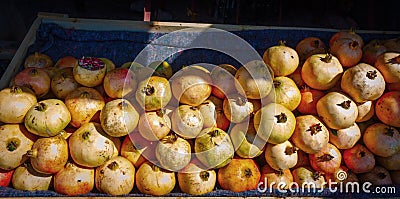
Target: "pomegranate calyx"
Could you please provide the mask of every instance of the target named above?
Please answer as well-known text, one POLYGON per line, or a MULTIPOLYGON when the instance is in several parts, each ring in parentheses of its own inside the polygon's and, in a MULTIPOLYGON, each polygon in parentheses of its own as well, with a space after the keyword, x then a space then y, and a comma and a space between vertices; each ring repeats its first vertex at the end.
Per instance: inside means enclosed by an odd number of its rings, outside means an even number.
POLYGON ((201 171, 199 175, 200 175, 200 178, 204 181, 208 181, 208 180, 210 176, 209 172, 207 171, 201 171))
POLYGON ((353 50, 356 49, 359 47, 359 43, 357 41, 353 41, 349 43, 350 50, 351 49, 353 50))
POLYGON ((178 138, 176 134, 173 133, 169 135, 162 139, 163 143, 172 143, 176 142, 178 138))
POLYGON ((386 127, 388 128, 385 128, 386 132, 384 134, 388 136, 393 137, 394 135, 394 128, 390 127, 386 127))
POLYGON ((317 171, 313 173, 313 176, 312 176, 315 181, 319 179, 322 175, 323 174, 319 171, 317 171))
POLYGON ((295 153, 299 150, 297 147, 287 147, 285 150, 285 154, 287 155, 291 155, 295 153))
POLYGON ((382 172, 380 172, 376 175, 381 179, 383 179, 387 177, 388 176, 384 173, 382 172))
POLYGON ((336 105, 341 107, 347 110, 350 108, 351 102, 350 100, 346 100, 346 101, 341 102, 343 103, 337 104, 336 105))
POLYGON ((37 69, 33 67, 29 70, 29 74, 33 76, 39 75, 38 74, 38 69, 37 69))
POLYGON ((33 158, 36 158, 37 156, 37 150, 35 149, 30 149, 32 150, 28 150, 26 153, 26 156, 33 158))
POLYGON ((88 140, 90 136, 91 133, 88 131, 87 131, 82 134, 82 138, 85 140, 88 140))
POLYGON ((148 96, 149 96, 155 93, 155 88, 152 86, 148 84, 147 86, 142 89, 142 93, 144 93, 148 96))
POLYGON ((118 169, 119 167, 118 163, 115 161, 112 162, 106 166, 111 170, 114 171, 118 169))
POLYGON ((279 40, 278 42, 278 46, 285 46, 286 45, 286 41, 284 40, 279 40))
POLYGON ((14 94, 18 94, 22 92, 22 89, 18 86, 13 86, 10 88, 10 92, 14 94))
POLYGON ((361 151, 359 154, 360 157, 365 157, 366 155, 365 151, 361 151))
POLYGON ((333 57, 331 53, 327 52, 325 57, 321 58, 320 60, 326 63, 330 63, 332 59, 332 57, 333 57))
POLYGON ((366 77, 372 80, 376 78, 377 76, 377 71, 375 70, 371 71, 368 71, 366 75, 366 77))
POLYGON ((241 96, 237 96, 236 101, 235 101, 237 105, 242 106, 243 106, 247 103, 247 99, 245 97, 241 96))
POLYGON ((254 174, 253 173, 251 169, 250 168, 246 168, 244 171, 245 171, 245 177, 249 178, 250 177, 254 174))
POLYGON ((310 131, 312 136, 313 135, 314 135, 321 131, 322 131, 322 127, 320 123, 316 124, 311 125, 309 129, 305 131, 310 131))
POLYGON ((163 109, 160 109, 156 111, 156 115, 160 117, 164 117, 164 115, 166 112, 165 108, 161 108, 163 109))
POLYGON ((41 102, 39 102, 37 106, 36 105, 34 109, 37 111, 43 112, 47 109, 47 105, 45 103, 41 102))
POLYGON ((287 118, 286 114, 282 112, 283 113, 281 113, 278 115, 273 116, 277 119, 277 123, 283 123, 287 122, 287 118))
POLYGON ((279 81, 274 80, 273 82, 274 88, 278 88, 281 84, 281 82, 279 81))
POLYGON ((400 64, 400 55, 399 55, 395 57, 390 59, 385 63, 387 64, 400 64))
POLYGON ((14 140, 10 140, 9 143, 8 141, 6 147, 8 151, 12 152, 13 151, 14 151, 18 148, 19 144, 20 144, 18 140, 12 139, 14 140))
POLYGON ((325 154, 316 158, 318 162, 326 162, 331 160, 335 157, 329 154, 325 154))

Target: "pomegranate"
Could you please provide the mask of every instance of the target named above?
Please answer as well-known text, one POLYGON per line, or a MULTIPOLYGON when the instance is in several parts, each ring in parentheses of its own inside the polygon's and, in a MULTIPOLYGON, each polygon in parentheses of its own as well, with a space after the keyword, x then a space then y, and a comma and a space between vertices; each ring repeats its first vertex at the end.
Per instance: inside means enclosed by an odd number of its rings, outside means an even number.
POLYGON ((0 92, 0 121, 6 123, 22 123, 26 114, 32 106, 36 104, 37 100, 35 94, 29 89, 25 87, 13 86, 11 87, 2 89, 0 92))
POLYGON ((361 183, 362 182, 368 182, 375 186, 390 185, 392 185, 393 184, 391 178, 390 173, 384 168, 380 166, 375 166, 370 172, 364 173, 359 175, 358 177, 361 183))
POLYGON ((153 111, 143 113, 140 117, 138 126, 138 130, 141 135, 145 138, 150 141, 157 141, 163 138, 170 132, 171 126, 171 121, 168 115, 166 114, 164 109, 161 110, 153 111))
POLYGON ((50 90, 50 82, 51 80, 47 72, 46 73, 43 69, 39 68, 29 67, 31 68, 26 68, 20 72, 16 75, 13 81, 13 84, 17 86, 24 86, 29 88, 32 89, 37 97, 42 97, 46 95, 50 90))
POLYGON ((372 100, 378 99, 383 93, 385 89, 385 81, 381 73, 372 66, 364 63, 360 63, 345 71, 342 77, 341 86, 342 90, 346 92, 353 100, 360 103, 372 100))
POLYGON ((66 140, 61 136, 53 136, 55 137, 42 138, 38 138, 33 145, 31 150, 27 151, 26 155, 30 158, 30 162, 33 168, 38 172, 48 174, 52 174, 56 173, 62 169, 68 160, 68 144, 66 140))
POLYGON ((45 190, 49 190, 53 177, 52 175, 39 173, 33 169, 29 163, 25 163, 15 169, 12 179, 12 187, 18 190, 34 191, 45 190))
POLYGON ((297 109, 300 113, 305 114, 317 115, 317 112, 316 105, 319 99, 323 97, 325 94, 325 93, 319 90, 314 89, 307 87, 309 86, 304 86, 300 91, 301 97, 299 105, 298 104, 297 109))
POLYGON ((375 107, 375 113, 377 117, 378 117, 380 121, 390 126, 399 127, 400 127, 400 91, 391 91, 383 94, 377 101, 375 107))
POLYGON ((26 58, 24 62, 24 66, 25 68, 32 67, 42 68, 51 67, 53 66, 53 62, 51 58, 47 55, 39 52, 35 52, 35 53, 28 56, 26 58))
POLYGON ((175 98, 181 103, 190 105, 197 106, 204 102, 210 95, 212 90, 212 85, 211 87, 212 82, 210 72, 206 69, 202 67, 198 66, 189 66, 185 67, 174 74, 174 76, 170 78, 171 84, 172 92, 175 98))
POLYGON ((310 163, 313 169, 317 171, 320 171, 326 173, 334 173, 340 166, 342 157, 340 151, 333 145, 329 143, 328 143, 326 147, 323 148, 318 152, 314 154, 310 154, 309 157, 310 163))
POLYGON ((265 97, 271 92, 273 84, 272 85, 273 77, 273 73, 271 69, 262 61, 258 60, 254 60, 247 63, 243 66, 238 69, 235 75, 235 80, 236 78, 235 84, 237 91, 244 91, 247 98, 252 99, 260 99, 265 97))
POLYGON ((300 64, 295 71, 291 74, 286 77, 288 77, 294 81, 299 88, 300 88, 306 85, 301 75, 302 67, 303 64, 300 64))
POLYGON ((60 69, 56 75, 52 78, 51 83, 51 91, 54 93, 57 98, 61 99, 65 99, 66 95, 70 92, 80 87, 80 84, 74 79, 73 75, 72 68, 68 67, 66 68, 60 69))
POLYGON ((94 117, 96 113, 101 111, 105 105, 105 102, 103 97, 98 91, 93 88, 83 87, 79 87, 68 94, 65 98, 65 104, 71 114, 71 125, 77 128, 84 124, 89 122, 94 117))
POLYGON ((347 39, 351 39, 358 42, 361 47, 365 46, 364 45, 364 43, 362 37, 355 32, 357 31, 353 28, 349 29, 351 30, 344 31, 340 31, 331 36, 330 40, 329 41, 329 46, 332 46, 336 40, 344 38, 347 39))
POLYGON ((276 145, 268 143, 266 147, 265 156, 265 158, 268 164, 272 168, 276 170, 283 170, 293 168, 297 163, 298 158, 297 153, 298 148, 292 145, 293 144, 288 141, 284 142, 276 145))
POLYGON ((180 136, 186 139, 189 139, 197 137, 200 133, 201 130, 203 129, 204 119, 200 111, 196 107, 188 105, 180 105, 179 107, 175 109, 173 113, 171 118, 172 130, 180 136))
POLYGON ((58 59, 58 60, 54 66, 54 67, 59 68, 74 68, 74 67, 76 64, 78 60, 78 59, 74 58, 76 57, 70 56, 65 56, 58 59))
POLYGON ((256 130, 259 137, 268 142, 273 144, 277 144, 282 143, 288 140, 292 135, 294 131, 296 124, 296 120, 294 114, 288 109, 282 105, 275 103, 270 103, 259 110, 254 116, 254 127, 256 130))
POLYGON ((161 167, 165 169, 173 171, 177 171, 184 168, 190 162, 191 158, 191 147, 190 143, 186 140, 172 133, 172 134, 168 135, 162 139, 157 145, 156 150, 156 157, 161 167))
POLYGON ((95 186, 100 192, 105 193, 112 195, 118 195, 129 194, 134 187, 135 175, 135 168, 131 162, 127 159, 121 156, 117 156, 109 160, 102 165, 96 168, 95 175, 95 186))
POLYGON ((295 110, 298 106, 300 103, 301 99, 301 95, 300 91, 294 81, 287 77, 275 77, 273 80, 275 98, 275 102, 279 104, 283 105, 291 111, 295 110))
POLYGON ((337 58, 328 53, 327 55, 321 54, 316 54, 309 57, 303 64, 301 72, 301 76, 305 83, 312 88, 320 90, 327 90, 335 86, 340 79, 343 72, 343 68, 342 66, 337 58))
POLYGON ((254 108, 252 103, 248 101, 246 97, 239 94, 233 94, 228 96, 224 99, 223 106, 223 110, 226 117, 233 123, 239 123, 248 120, 251 113, 252 115, 254 108))
POLYGON ((104 62, 106 69, 106 73, 107 73, 115 69, 116 67, 115 65, 110 59, 106 58, 99 58, 100 60, 104 62))
POLYGON ((325 125, 315 116, 311 115, 304 115, 296 117, 296 124, 293 135, 292 134, 291 140, 294 144, 296 146, 305 152, 311 154, 317 153, 322 149, 327 146, 329 139, 329 132, 325 125))
POLYGON ((351 148, 359 141, 361 137, 361 133, 360 129, 357 124, 358 123, 354 123, 353 125, 347 128, 343 129, 336 130, 332 129, 329 132, 329 141, 339 149, 347 149, 351 148))
POLYGON ((28 132, 22 124, 5 124, 0 127, 0 169, 11 170, 17 167, 23 163, 26 159, 25 155, 27 151, 31 149, 33 145, 36 140, 36 137, 28 132))
POLYGON ((73 160, 78 164, 82 166, 89 167, 97 167, 103 164, 113 156, 115 148, 113 141, 108 137, 102 129, 100 124, 96 123, 85 123, 79 128, 70 136, 68 144, 70 153, 73 160))
POLYGON ((203 128, 205 128, 217 126, 217 114, 216 105, 209 99, 208 99, 198 106, 198 108, 202 115, 204 120, 203 123, 203 128))
POLYGON ((104 131, 109 135, 113 137, 120 137, 124 136, 133 131, 136 127, 138 123, 139 119, 139 114, 131 104, 128 100, 122 99, 116 99, 112 101, 107 102, 100 113, 100 117, 101 125, 104 131))
POLYGON ((139 83, 136 92, 136 100, 145 111, 152 111, 160 109, 164 107, 168 104, 172 97, 170 84, 166 78, 156 76, 152 76, 147 79, 144 80, 139 83))
POLYGON ((357 105, 348 97, 338 92, 329 92, 320 99, 317 103, 317 112, 320 117, 325 123, 329 128, 336 129, 342 129, 347 128, 354 124, 356 119, 357 119, 358 113, 357 105))
MULTIPOLYGON (((142 155, 142 153, 148 148, 137 148, 133 143, 131 140, 130 135, 126 135, 122 143, 121 150, 121 156, 124 157, 130 161, 131 161, 135 168, 139 168, 139 167, 143 162, 147 161, 142 155)), ((136 134, 138 134, 137 131, 136 134)))
POLYGON ((364 122, 369 120, 374 116, 375 112, 374 106, 375 106, 373 101, 368 101, 361 103, 357 103, 358 115, 356 121, 357 122, 364 122))
POLYGON ((375 158, 373 154, 364 146, 360 144, 356 144, 355 146, 349 149, 344 150, 343 153, 343 159, 346 165, 352 172, 357 173, 365 173, 370 171, 374 168, 375 164, 375 158))
POLYGON ((227 95, 238 92, 237 91, 235 85, 235 81, 234 77, 237 70, 235 67, 229 64, 222 64, 213 68, 210 75, 211 75, 212 83, 213 83, 212 94, 217 97, 221 99, 224 99, 227 95))
POLYGON ((267 164, 265 164, 261 169, 260 187, 263 191, 263 186, 266 191, 267 187, 269 189, 277 189, 277 188, 282 190, 285 189, 289 189, 291 184, 293 183, 293 176, 290 170, 288 169, 282 170, 278 170, 278 171, 272 168, 267 164))
POLYGON ((141 193, 156 196, 161 196, 169 193, 175 188, 176 182, 175 173, 173 172, 162 169, 154 165, 149 162, 144 162, 139 168, 136 173, 135 182, 136 180, 136 185, 138 189, 141 193))
POLYGON ((106 93, 109 97, 114 98, 121 98, 125 97, 128 93, 133 92, 136 90, 137 84, 136 79, 133 72, 130 70, 126 68, 116 68, 116 69, 109 71, 105 76, 103 82, 103 86, 106 93))
POLYGON ((351 67, 355 65, 361 61, 362 55, 362 47, 363 47, 359 42, 354 39, 344 38, 337 38, 330 47, 331 53, 338 58, 339 61, 343 67, 351 67))
POLYGON ((266 144, 264 140, 257 136, 257 132, 254 127, 254 125, 252 119, 249 123, 245 122, 236 124, 230 129, 229 134, 231 139, 237 155, 243 158, 254 158, 262 154, 264 150, 266 144))
POLYGON ((361 61, 370 65, 374 65, 376 61, 378 56, 387 51, 387 48, 383 45, 383 41, 381 40, 373 39, 375 40, 372 40, 366 45, 362 48, 363 54, 362 52, 362 57, 361 61))
POLYGON ((231 140, 228 134, 224 131, 218 128, 214 127, 210 127, 202 130, 200 136, 196 137, 194 145, 194 149, 196 156, 200 161, 202 163, 208 168, 220 168, 230 163, 234 155, 234 148, 232 144, 231 140))
POLYGON ((326 182, 324 176, 322 176, 320 172, 316 172, 312 170, 305 167, 300 167, 293 170, 292 173, 294 181, 295 182, 298 184, 299 188, 323 188, 326 186, 326 182))
POLYGON ((54 175, 54 189, 57 193, 64 194, 70 196, 75 196, 88 193, 93 190, 94 186, 94 174, 95 172, 93 168, 83 167, 73 162, 68 162, 61 170, 54 175))
POLYGON ((317 37, 307 37, 303 39, 296 45, 295 49, 298 54, 301 61, 303 61, 307 59, 310 56, 314 54, 318 54, 326 52, 325 51, 326 46, 325 45, 321 39, 317 37))
POLYGON ((393 155, 400 150, 400 134, 398 130, 390 126, 386 125, 382 123, 375 123, 368 127, 365 131, 363 135, 363 141, 366 146, 370 151, 376 155, 384 157, 388 157, 393 155))
POLYGON ((150 63, 148 67, 153 69, 154 71, 153 75, 166 78, 167 79, 171 78, 171 77, 173 74, 172 68, 168 62, 164 61, 155 61, 151 63, 150 63))
POLYGON ((256 190, 261 177, 261 174, 258 166, 253 159, 248 159, 234 158, 229 164, 219 169, 217 174, 217 178, 219 185, 223 188, 221 189, 230 190, 234 192, 242 192, 250 190, 256 190))
POLYGON ((34 134, 44 137, 50 137, 56 135, 68 125, 71 120, 71 115, 69 111, 64 102, 58 99, 46 99, 48 100, 43 100, 32 106, 26 114, 24 124, 28 131, 34 134))
POLYGON ((274 76, 285 76, 289 75, 295 71, 299 64, 299 56, 296 51, 292 48, 285 45, 283 41, 280 41, 279 44, 268 48, 264 53, 263 55, 263 59, 266 65, 270 66, 273 72, 274 76))
POLYGON ((217 178, 215 170, 208 170, 204 168, 199 161, 191 161, 190 163, 177 173, 178 184, 182 192, 193 195, 200 195, 204 194, 209 193, 214 190, 216 183, 217 178))
MULTIPOLYGON (((230 125, 230 121, 229 120, 225 115, 223 111, 223 100, 218 98, 214 96, 211 96, 207 99, 209 100, 215 105, 215 109, 216 113, 215 117, 216 123, 216 127, 217 127, 225 131, 227 131, 230 125)), ((254 102, 253 104, 253 109, 254 107, 254 102)), ((208 120, 209 118, 205 119, 208 120)), ((249 100, 250 102, 252 101, 250 100, 249 100)))
POLYGON ((374 66, 381 72, 384 78, 387 83, 393 83, 400 82, 400 52, 386 52, 382 54, 381 54, 377 59, 374 66))
POLYGON ((84 86, 89 87, 94 87, 101 84, 102 83, 105 76, 107 70, 106 65, 101 59, 93 57, 83 57, 76 62, 76 64, 73 69, 73 74, 76 81, 84 86))

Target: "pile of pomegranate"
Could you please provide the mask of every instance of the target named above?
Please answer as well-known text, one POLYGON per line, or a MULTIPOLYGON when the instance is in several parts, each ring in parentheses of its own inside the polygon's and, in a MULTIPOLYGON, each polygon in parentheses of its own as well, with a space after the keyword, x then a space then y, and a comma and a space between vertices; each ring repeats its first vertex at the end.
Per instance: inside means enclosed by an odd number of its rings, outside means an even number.
POLYGON ((32 54, 26 58, 23 69, 13 79, 9 87, 0 91, 0 186, 9 186, 19 190, 52 190, 58 193, 73 196, 96 192, 117 195, 133 194, 135 186, 140 193, 156 196, 162 196, 175 190, 194 195, 206 194, 218 189, 242 192, 262 187, 288 189, 291 184, 314 183, 317 188, 326 187, 334 182, 369 182, 376 186, 400 184, 400 38, 384 40, 372 40, 365 44, 362 38, 355 32, 342 31, 333 34, 328 44, 315 37, 304 38, 293 49, 282 42, 265 50, 261 60, 252 61, 241 66, 222 64, 211 69, 200 66, 186 66, 174 73, 167 61, 156 61, 145 67, 133 61, 118 67, 108 58, 87 57, 77 58, 71 56, 63 57, 54 63, 49 56, 41 53, 32 54))

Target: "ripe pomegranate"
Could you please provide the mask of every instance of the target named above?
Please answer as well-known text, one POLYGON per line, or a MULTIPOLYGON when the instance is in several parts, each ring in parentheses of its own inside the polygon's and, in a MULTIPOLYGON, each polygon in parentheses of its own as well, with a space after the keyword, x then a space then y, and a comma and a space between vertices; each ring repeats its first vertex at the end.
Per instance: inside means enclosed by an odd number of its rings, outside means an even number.
POLYGON ((347 39, 351 39, 358 42, 361 47, 365 46, 363 40, 361 36, 357 34, 355 29, 351 28, 350 30, 344 31, 340 31, 331 36, 330 40, 329 41, 329 46, 332 46, 336 40, 344 38, 347 39))
POLYGON ((294 81, 287 77, 275 77, 273 80, 275 98, 275 102, 279 104, 283 105, 291 111, 295 110, 299 105, 301 100, 301 95, 300 91, 294 81))
POLYGON ((361 133, 360 129, 357 124, 358 123, 354 123, 353 125, 347 128, 337 130, 331 129, 329 133, 329 141, 339 149, 347 149, 351 148, 359 141, 361 137, 361 133))
POLYGON ((366 146, 370 151, 376 155, 384 157, 388 157, 393 155, 400 150, 400 134, 398 130, 390 126, 386 125, 382 123, 375 123, 368 127, 365 131, 363 135, 363 141, 366 146))
POLYGON ((381 73, 372 66, 364 63, 360 63, 345 71, 342 77, 341 86, 342 90, 346 92, 353 100, 359 103, 378 99, 382 95, 385 90, 385 81, 381 73))
POLYGON ((246 97, 239 94, 233 94, 228 96, 224 99, 223 106, 223 110, 226 117, 233 123, 239 123, 249 119, 250 114, 252 114, 254 109, 253 105, 252 103, 248 101, 246 97))
POLYGON ((14 79, 12 84, 18 86, 24 86, 29 88, 32 89, 37 97, 42 97, 46 95, 49 92, 50 88, 50 82, 51 80, 47 72, 46 73, 43 69, 39 68, 29 67, 31 68, 26 68, 17 74, 14 79))
POLYGON ((311 115, 296 116, 296 124, 293 135, 292 134, 291 140, 294 144, 294 145, 302 150, 307 153, 312 154, 318 153, 322 149, 327 146, 329 139, 329 132, 325 125, 315 116, 311 115))
POLYGON ((171 127, 171 121, 169 117, 165 112, 164 110, 159 110, 157 111, 152 111, 143 113, 140 117, 138 125, 138 130, 141 135, 146 139, 150 141, 157 141, 167 136, 170 131, 171 127))
POLYGON ((25 163, 15 169, 12 179, 12 184, 13 188, 19 190, 32 191, 36 191, 43 190, 41 191, 49 190, 53 177, 52 175, 39 173, 33 169, 29 163, 25 163))
POLYGON ((253 159, 248 159, 234 158, 229 164, 219 169, 217 174, 217 178, 219 185, 223 188, 221 189, 230 190, 234 192, 242 192, 250 190, 256 190, 261 177, 261 174, 258 166, 253 159))
POLYGON ((320 171, 326 173, 334 173, 340 167, 342 158, 340 151, 333 145, 329 143, 328 143, 326 147, 323 148, 318 152, 314 154, 310 154, 309 157, 310 163, 313 169, 317 171, 320 171))
POLYGON ((101 111, 105 105, 105 102, 103 97, 98 91, 93 88, 83 87, 79 87, 68 94, 65 98, 65 104, 71 114, 71 125, 77 128, 84 124, 89 122, 94 117, 96 113, 101 111))
POLYGON ((208 170, 204 168, 199 161, 191 161, 190 163, 177 173, 178 184, 181 191, 188 194, 195 195, 200 195, 209 193, 213 191, 216 184, 217 176, 215 170, 208 170))
POLYGON ((58 59, 58 60, 54 66, 54 67, 59 68, 74 68, 74 67, 76 64, 78 60, 78 59, 74 58, 76 57, 70 56, 65 56, 58 59))
POLYGON ((121 156, 126 158, 132 162, 133 165, 134 163, 135 168, 139 168, 141 164, 142 164, 147 161, 155 162, 156 160, 155 149, 157 144, 158 143, 149 141, 142 137, 137 130, 136 128, 135 130, 126 136, 125 137, 122 143, 121 150, 121 156))
POLYGON ((357 103, 358 115, 356 121, 357 122, 364 122, 369 120, 375 115, 375 111, 374 106, 375 106, 373 101, 367 101, 363 103, 357 103))
POLYGON ((106 134, 102 129, 100 124, 96 123, 85 123, 79 128, 70 136, 68 144, 71 157, 76 163, 82 166, 89 167, 97 167, 103 164, 108 160, 114 155, 115 146, 113 142, 106 134))
POLYGON ((27 159, 25 155, 27 151, 31 149, 33 145, 36 140, 36 136, 30 134, 22 124, 5 124, 0 127, 0 169, 9 170, 14 169, 23 163, 27 159))
POLYGON ((39 138, 33 145, 31 150, 27 151, 26 155, 30 158, 30 162, 33 168, 38 172, 48 174, 52 174, 56 173, 62 169, 67 162, 69 153, 68 152, 68 144, 66 140, 60 135, 52 137, 44 138, 39 138))
POLYGON ((68 125, 71 120, 71 115, 69 111, 64 102, 58 99, 46 99, 48 100, 43 100, 32 106, 26 114, 24 124, 28 131, 36 135, 44 137, 49 137, 57 135, 61 131, 68 125))
POLYGON ((208 168, 220 168, 230 163, 234 155, 234 148, 230 138, 228 134, 224 131, 218 128, 214 127, 210 127, 202 130, 200 136, 196 137, 194 145, 194 149, 196 156, 200 161, 202 163, 208 168))
POLYGON ((244 91, 247 98, 252 99, 260 99, 265 97, 271 92, 273 84, 272 85, 273 77, 273 73, 271 69, 262 61, 258 60, 254 60, 247 63, 243 66, 238 69, 235 75, 235 80, 236 78, 235 84, 237 91, 244 91))
POLYGON ((135 96, 137 101, 140 105, 143 110, 148 111, 152 111, 160 109, 164 107, 168 104, 172 97, 170 84, 166 78, 157 76, 153 76, 140 82, 138 85, 135 96))
POLYGON ((373 40, 372 40, 366 45, 362 48, 363 54, 362 52, 362 57, 361 61, 370 65, 374 65, 376 61, 378 56, 387 51, 387 48, 383 45, 383 41, 381 40, 375 39, 373 40))
POLYGON ((54 189, 57 193, 64 194, 70 196, 75 196, 85 194, 87 194, 94 189, 94 174, 95 172, 93 168, 83 167, 73 162, 68 162, 61 170, 54 175, 54 189))
POLYGON ((301 61, 303 61, 307 59, 310 56, 314 54, 317 54, 324 53, 326 47, 324 43, 320 38, 316 37, 307 37, 303 39, 296 45, 295 49, 298 54, 301 61))
POLYGON ((320 172, 316 172, 312 170, 305 167, 300 167, 293 170, 292 173, 294 181, 295 182, 297 183, 299 187, 303 188, 323 188, 326 186, 326 182, 324 176, 322 176, 320 172))
MULTIPOLYGON (((215 117, 216 123, 216 127, 217 127, 225 131, 227 131, 230 125, 230 121, 229 120, 225 115, 223 111, 223 100, 211 95, 208 99, 209 100, 215 105, 216 116, 215 117)), ((254 104, 253 102, 253 106, 254 108, 254 104)), ((250 100, 249 100, 250 102, 252 101, 250 100)), ((207 118, 206 120, 208 120, 207 118)))
POLYGON ((375 166, 370 172, 359 174, 358 179, 359 177, 360 182, 368 182, 375 186, 390 185, 394 184, 392 182, 392 180, 390 174, 386 169, 380 166, 375 166))
POLYGON ((292 143, 288 141, 284 142, 276 145, 268 143, 266 147, 265 154, 265 158, 267 162, 273 169, 278 170, 283 170, 293 168, 297 163, 298 158, 297 153, 298 148, 292 145, 292 143))
POLYGON ((274 76, 286 76, 291 74, 295 71, 299 64, 299 56, 296 51, 292 48, 285 45, 283 41, 280 41, 279 44, 268 48, 264 53, 263 55, 263 59, 266 65, 270 66, 273 72, 274 76))
POLYGON ((177 171, 184 168, 190 162, 191 158, 191 147, 190 143, 186 140, 172 133, 172 134, 168 135, 162 139, 158 143, 156 149, 156 157, 161 167, 165 169, 173 171, 177 171))
POLYGON ((230 129, 229 134, 232 141, 232 143, 235 149, 235 153, 239 156, 243 158, 254 158, 262 154, 264 150, 266 142, 258 136, 257 137, 257 132, 254 127, 253 121, 251 120, 250 119, 249 123, 245 122, 236 124, 230 129))
POLYGON ((235 67, 229 64, 222 64, 213 68, 210 75, 211 76, 213 88, 212 89, 212 94, 217 97, 221 99, 224 99, 227 95, 238 92, 237 91, 235 85, 235 81, 234 77, 237 70, 235 67))
POLYGON ((188 66, 175 73, 173 77, 170 78, 172 92, 174 97, 181 103, 193 106, 197 106, 204 102, 210 95, 212 90, 212 82, 209 70, 199 66, 188 66))
POLYGON ((68 67, 66 68, 60 69, 56 75, 52 78, 51 83, 51 91, 54 93, 57 98, 61 99, 65 99, 66 95, 70 92, 80 87, 80 84, 74 79, 73 75, 72 68, 68 67))
POLYGON ((217 117, 217 113, 216 106, 210 99, 208 99, 198 106, 198 108, 202 115, 204 120, 203 123, 203 128, 214 127, 218 126, 217 125, 217 120, 216 122, 217 117))
POLYGON ((400 151, 399 151, 394 154, 394 155, 387 157, 376 156, 376 159, 379 164, 388 170, 392 171, 395 170, 400 170, 400 151))
POLYGON ((79 59, 73 69, 73 71, 74 77, 76 81, 84 86, 89 87, 94 87, 101 84, 102 83, 105 76, 107 70, 106 65, 101 59, 93 57, 84 57, 80 59, 79 59))
POLYGON ((95 173, 95 186, 100 192, 105 193, 112 195, 118 195, 129 194, 134 187, 135 175, 135 168, 131 162, 127 159, 121 156, 117 156, 109 160, 102 165, 96 168, 95 173))
POLYGON ((44 68, 53 66, 53 62, 51 58, 47 55, 39 52, 35 52, 34 54, 29 54, 31 55, 27 56, 24 62, 24 67, 27 68, 29 67, 44 68))
POLYGON ((139 168, 136 173, 135 182, 136 180, 136 185, 138 189, 141 193, 156 196, 161 196, 169 193, 175 188, 176 182, 175 173, 170 171, 165 170, 149 162, 144 162, 139 168))
POLYGON ((375 113, 377 117, 378 117, 380 121, 390 126, 399 127, 400 127, 400 91, 391 91, 383 94, 376 102, 375 109, 375 113))
POLYGON ((329 92, 320 99, 317 103, 317 112, 320 117, 325 123, 329 128, 336 129, 342 129, 347 128, 354 124, 356 119, 357 119, 358 113, 357 105, 348 97, 338 92, 329 92))
POLYGON ((290 170, 289 169, 281 170, 276 170, 272 168, 267 164, 265 164, 261 169, 260 188, 263 189, 275 189, 280 188, 281 190, 285 189, 289 189, 291 184, 293 183, 293 176, 290 170))
POLYGON ((303 64, 301 72, 301 76, 305 83, 312 88, 320 90, 327 90, 335 86, 340 79, 343 72, 343 68, 338 59, 330 54, 316 54, 309 57, 303 64))
POLYGON ((254 116, 254 127, 256 130, 259 137, 268 142, 273 144, 277 144, 282 143, 288 140, 292 135, 294 131, 296 123, 294 114, 288 109, 282 105, 275 103, 270 103, 259 110, 254 116))
POLYGON ((200 133, 200 132, 203 128, 204 119, 200 111, 196 107, 188 105, 180 105, 180 106, 176 108, 172 114, 171 121, 172 126, 172 130, 180 136, 186 139, 196 138, 200 133))
POLYGON ((35 94, 29 89, 25 87, 13 86, 11 87, 2 89, 0 92, 0 121, 6 123, 22 123, 26 114, 32 106, 36 104, 37 100, 35 94))
POLYGON ((360 144, 356 144, 355 146, 349 149, 344 150, 343 153, 343 159, 346 165, 352 172, 357 173, 365 173, 371 171, 375 166, 375 158, 373 154, 364 146, 360 144))
POLYGON ((355 65, 361 61, 362 55, 362 47, 363 47, 358 41, 354 39, 344 38, 339 38, 334 41, 332 45, 330 45, 330 49, 332 54, 337 57, 343 67, 351 67, 355 65))
POLYGON ((377 59, 374 66, 381 72, 384 78, 387 83, 393 83, 400 82, 400 52, 386 52, 382 54, 381 54, 377 59))
POLYGON ((138 123, 139 119, 139 114, 131 104, 128 100, 122 99, 116 99, 112 101, 107 102, 100 113, 100 117, 101 125, 104 131, 109 135, 113 137, 120 137, 124 136, 133 131, 136 127, 138 123))
POLYGON ((103 82, 103 86, 106 93, 109 97, 114 98, 121 98, 125 97, 128 93, 133 92, 136 90, 137 84, 136 79, 133 72, 130 70, 126 68, 116 68, 116 69, 109 71, 105 76, 103 82))

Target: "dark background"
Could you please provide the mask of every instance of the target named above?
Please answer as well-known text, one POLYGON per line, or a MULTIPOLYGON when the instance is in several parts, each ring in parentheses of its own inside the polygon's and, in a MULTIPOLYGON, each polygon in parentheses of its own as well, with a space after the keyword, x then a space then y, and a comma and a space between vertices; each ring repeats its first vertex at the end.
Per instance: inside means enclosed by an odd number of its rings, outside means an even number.
MULTIPOLYGON (((215 23, 238 24, 299 27, 311 27, 345 29, 352 27, 365 30, 400 30, 399 19, 400 18, 398 1, 392 0, 383 1, 367 0, 300 0, 294 1, 282 0, 169 0, 149 0, 153 20, 204 23, 215 23)), ((56 0, 0 0, 0 41, 21 41, 35 18, 38 12, 47 12, 67 14, 71 17, 110 19, 143 20, 143 10, 146 0, 74 0, 70 1, 56 0)))

